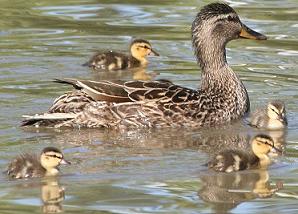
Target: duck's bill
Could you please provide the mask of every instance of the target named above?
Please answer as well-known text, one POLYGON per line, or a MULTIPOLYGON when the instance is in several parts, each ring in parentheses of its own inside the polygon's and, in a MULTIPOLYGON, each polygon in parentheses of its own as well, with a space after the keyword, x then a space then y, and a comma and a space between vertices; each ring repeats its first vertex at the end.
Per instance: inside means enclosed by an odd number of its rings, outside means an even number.
POLYGON ((63 158, 60 162, 61 165, 71 165, 71 162, 68 161, 64 159, 63 158))
POLYGON ((243 23, 242 28, 240 34, 239 33, 240 38, 252 39, 257 40, 267 40, 267 37, 266 36, 251 29, 245 25, 243 23))
POLYGON ((150 55, 160 56, 159 53, 158 54, 155 50, 151 49, 150 55))

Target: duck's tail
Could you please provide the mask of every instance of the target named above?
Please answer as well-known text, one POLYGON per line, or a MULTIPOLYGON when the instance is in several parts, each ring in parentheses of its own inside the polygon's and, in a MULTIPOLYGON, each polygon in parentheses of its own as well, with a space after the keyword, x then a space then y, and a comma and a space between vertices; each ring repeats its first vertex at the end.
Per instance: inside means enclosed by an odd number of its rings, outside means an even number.
POLYGON ((59 124, 72 119, 75 118, 75 114, 71 113, 47 113, 43 114, 37 114, 32 116, 28 115, 23 115, 24 118, 26 118, 22 121, 20 126, 24 127, 25 126, 35 126, 37 127, 42 126, 46 126, 55 127, 55 125, 59 124))
POLYGON ((83 62, 82 66, 89 67, 91 67, 91 65, 89 61, 88 61, 84 63, 83 62))

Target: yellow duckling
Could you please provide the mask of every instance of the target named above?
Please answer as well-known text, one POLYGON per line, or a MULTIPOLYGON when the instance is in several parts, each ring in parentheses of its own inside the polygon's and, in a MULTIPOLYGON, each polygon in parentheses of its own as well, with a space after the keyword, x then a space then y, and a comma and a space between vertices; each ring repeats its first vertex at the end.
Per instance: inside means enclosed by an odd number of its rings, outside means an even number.
POLYGON ((208 167, 216 171, 223 172, 231 172, 243 170, 248 169, 258 168, 265 169, 271 164, 270 156, 272 156, 278 152, 281 153, 281 150, 277 149, 274 145, 274 143, 271 137, 266 135, 261 134, 254 137, 251 143, 252 149, 252 153, 247 151, 241 150, 235 150, 231 149, 222 151, 217 155, 208 163, 208 167))
POLYGON ((89 61, 82 65, 84 66, 88 66, 96 70, 110 70, 108 71, 124 69, 130 68, 141 67, 147 66, 148 62, 146 58, 146 57, 151 54, 158 56, 160 55, 154 50, 153 51, 151 44, 146 40, 140 39, 136 39, 134 40, 133 40, 130 46, 130 55, 125 54, 112 51, 105 52, 101 53, 96 53, 89 61))
POLYGON ((51 176, 56 176, 59 172, 58 166, 62 164, 70 164, 70 162, 66 161, 63 156, 62 152, 58 149, 54 147, 46 147, 42 152, 39 157, 34 154, 30 154, 26 153, 21 155, 16 158, 10 163, 6 172, 9 177, 18 179, 25 178, 36 177, 51 176))
POLYGON ((271 130, 277 130, 284 129, 287 125, 287 120, 285 106, 284 102, 283 102, 279 100, 276 100, 269 102, 266 109, 260 109, 254 112, 251 116, 250 121, 250 125, 254 126, 254 127, 266 129, 271 130))

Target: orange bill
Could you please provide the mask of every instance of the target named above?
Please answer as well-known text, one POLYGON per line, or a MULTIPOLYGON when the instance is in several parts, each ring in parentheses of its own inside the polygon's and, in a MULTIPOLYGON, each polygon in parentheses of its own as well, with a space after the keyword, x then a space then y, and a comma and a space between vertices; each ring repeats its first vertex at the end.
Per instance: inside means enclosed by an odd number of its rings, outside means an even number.
POLYGON ((242 24, 242 28, 240 34, 239 33, 240 38, 252 39, 257 40, 266 40, 267 38, 266 36, 253 30, 246 26, 247 25, 242 24))

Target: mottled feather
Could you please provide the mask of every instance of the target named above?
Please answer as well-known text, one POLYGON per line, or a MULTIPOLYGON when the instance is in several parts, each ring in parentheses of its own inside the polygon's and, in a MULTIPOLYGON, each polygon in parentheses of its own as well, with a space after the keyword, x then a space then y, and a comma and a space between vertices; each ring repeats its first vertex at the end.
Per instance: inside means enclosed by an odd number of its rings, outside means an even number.
POLYGON ((37 155, 27 154, 29 153, 25 153, 19 156, 10 163, 6 171, 7 175, 11 178, 17 178, 38 177, 43 177, 46 172, 46 170, 42 167, 40 163, 39 158, 37 155))

